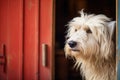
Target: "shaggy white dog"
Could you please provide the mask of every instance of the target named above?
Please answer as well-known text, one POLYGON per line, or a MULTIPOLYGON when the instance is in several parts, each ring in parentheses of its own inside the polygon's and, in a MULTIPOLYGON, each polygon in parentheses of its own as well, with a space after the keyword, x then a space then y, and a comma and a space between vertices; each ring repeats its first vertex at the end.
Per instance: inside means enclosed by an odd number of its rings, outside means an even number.
POLYGON ((87 14, 82 11, 81 9, 80 14, 82 16, 73 18, 73 20, 69 22, 68 27, 68 32, 66 37, 69 38, 66 40, 65 49, 65 53, 67 57, 70 56, 75 58, 76 62, 75 66, 80 69, 81 73, 85 79, 86 80, 116 80, 116 62, 115 57, 116 53, 115 52, 115 48, 113 40, 113 35, 115 28, 115 21, 111 21, 111 19, 102 14, 98 15, 92 14, 87 14))

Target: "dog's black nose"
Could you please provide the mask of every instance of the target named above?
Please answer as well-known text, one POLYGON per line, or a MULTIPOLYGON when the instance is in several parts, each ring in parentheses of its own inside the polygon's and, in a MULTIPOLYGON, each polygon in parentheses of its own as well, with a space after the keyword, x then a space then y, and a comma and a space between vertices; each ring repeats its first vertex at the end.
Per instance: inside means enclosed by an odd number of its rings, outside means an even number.
POLYGON ((69 41, 68 43, 71 48, 74 48, 77 44, 77 42, 73 41, 69 41))

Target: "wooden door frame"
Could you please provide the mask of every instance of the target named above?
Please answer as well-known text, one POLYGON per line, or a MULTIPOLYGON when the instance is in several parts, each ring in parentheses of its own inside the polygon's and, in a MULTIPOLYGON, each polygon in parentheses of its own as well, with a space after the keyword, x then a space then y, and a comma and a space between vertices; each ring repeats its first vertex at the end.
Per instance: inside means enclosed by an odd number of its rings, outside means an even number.
POLYGON ((55 14, 56 16, 55 11, 56 7, 55 9, 56 6, 55 5, 56 0, 53 0, 52 4, 53 2, 52 6, 53 4, 53 12, 52 17, 53 15, 53 20, 52 31, 53 29, 52 34, 52 46, 53 44, 52 49, 52 64, 53 66, 51 70, 52 70, 52 74, 51 72, 52 75, 51 80, 55 80, 55 14))

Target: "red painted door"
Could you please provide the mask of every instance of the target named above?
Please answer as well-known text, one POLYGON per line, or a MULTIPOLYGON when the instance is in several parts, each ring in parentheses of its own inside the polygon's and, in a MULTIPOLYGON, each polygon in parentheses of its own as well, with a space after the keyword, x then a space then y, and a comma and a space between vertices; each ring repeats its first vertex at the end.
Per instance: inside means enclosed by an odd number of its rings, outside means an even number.
POLYGON ((53 47, 54 47, 53 42, 53 24, 53 0, 25 0, 24 5, 25 6, 24 13, 25 11, 24 18, 24 71, 24 80, 53 80, 53 47), (44 50, 41 49, 43 48, 42 45, 45 44, 46 46, 45 52, 44 54, 44 50), (44 61, 43 62, 43 57, 46 60, 44 61), (44 56, 42 55, 47 54, 44 56), (43 65, 44 64, 46 65, 43 65))
POLYGON ((0 64, 1 62, 0 67, 0 80, 22 80, 22 59, 23 43, 23 36, 22 38, 23 32, 22 33, 23 24, 22 26, 23 22, 23 16, 22 18, 23 14, 22 15, 23 11, 22 9, 24 7, 22 6, 23 4, 22 0, 0 0, 0 64))
POLYGON ((53 50, 54 46, 53 41, 54 36, 53 35, 54 31, 53 26, 53 0, 0 0, 0 80, 53 80, 53 61, 54 57, 53 54, 53 50), (41 45, 45 44, 47 46, 46 47, 41 45), (44 58, 44 62, 43 60, 44 58))

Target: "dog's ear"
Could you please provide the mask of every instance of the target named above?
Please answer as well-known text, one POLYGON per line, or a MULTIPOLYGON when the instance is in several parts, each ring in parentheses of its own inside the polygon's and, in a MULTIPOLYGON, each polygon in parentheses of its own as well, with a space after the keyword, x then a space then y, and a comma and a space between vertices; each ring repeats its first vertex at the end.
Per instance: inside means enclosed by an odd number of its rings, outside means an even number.
POLYGON ((113 38, 115 34, 116 22, 117 21, 110 21, 112 22, 108 22, 108 27, 109 33, 111 38, 113 38))

